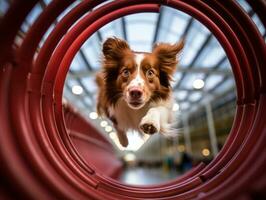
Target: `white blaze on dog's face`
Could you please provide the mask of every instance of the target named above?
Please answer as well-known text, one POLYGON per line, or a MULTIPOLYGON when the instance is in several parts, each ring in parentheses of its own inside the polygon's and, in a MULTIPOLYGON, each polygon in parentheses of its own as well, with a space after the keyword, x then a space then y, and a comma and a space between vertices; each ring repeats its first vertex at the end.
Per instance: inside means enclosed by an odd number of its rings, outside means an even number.
POLYGON ((168 98, 171 90, 170 85, 171 79, 176 67, 177 61, 177 53, 179 53, 183 46, 183 42, 177 43, 172 45, 163 43, 156 45, 151 53, 143 53, 133 52, 125 41, 115 38, 108 38, 103 46, 103 51, 104 57, 103 64, 105 77, 106 95, 107 98, 110 103, 115 105, 121 97, 123 98, 131 109, 139 109, 149 102, 153 101, 164 100, 168 98))
POLYGON ((145 94, 145 90, 144 85, 145 87, 145 81, 143 77, 142 78, 141 62, 142 62, 144 58, 144 54, 140 53, 136 53, 135 56, 136 67, 136 71, 135 75, 131 81, 129 83, 125 90, 125 99, 129 106, 133 109, 138 109, 144 106, 145 102, 147 99, 147 94, 145 94))

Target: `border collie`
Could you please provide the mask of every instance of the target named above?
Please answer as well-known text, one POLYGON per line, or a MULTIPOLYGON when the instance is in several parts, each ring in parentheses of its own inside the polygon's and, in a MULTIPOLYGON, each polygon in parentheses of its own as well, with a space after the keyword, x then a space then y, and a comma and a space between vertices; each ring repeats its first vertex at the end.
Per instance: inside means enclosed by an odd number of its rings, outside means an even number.
POLYGON ((177 56, 183 48, 184 44, 183 40, 174 44, 162 43, 156 44, 153 48, 151 53, 141 52, 136 52, 132 51, 126 41, 116 38, 108 38, 103 44, 102 53, 103 51, 102 66, 102 71, 97 74, 96 79, 99 89, 97 110, 100 115, 104 115, 112 121, 117 133, 118 139, 122 146, 126 147, 128 144, 128 139, 126 134, 127 130, 132 129, 145 134, 153 134, 158 132, 169 137, 175 131, 172 126, 174 122, 172 107, 174 102, 170 83, 178 62, 177 56))

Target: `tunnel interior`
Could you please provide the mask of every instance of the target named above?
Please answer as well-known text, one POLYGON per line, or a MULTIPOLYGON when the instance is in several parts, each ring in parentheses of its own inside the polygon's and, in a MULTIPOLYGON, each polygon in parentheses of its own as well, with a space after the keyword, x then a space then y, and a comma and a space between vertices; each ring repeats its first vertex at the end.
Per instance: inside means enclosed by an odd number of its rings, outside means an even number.
MULTIPOLYGON (((142 13, 132 14, 115 20, 102 27, 84 42, 72 61, 65 82, 63 95, 64 101, 72 105, 114 145, 115 153, 118 158, 122 160, 122 169, 117 179, 123 182, 141 185, 161 183, 175 178, 201 162, 208 164, 217 154, 223 145, 231 128, 235 112, 235 84, 229 61, 222 47, 212 33, 196 19, 175 9, 161 5, 159 13, 142 13), (122 38, 128 42, 130 47, 135 51, 145 51, 150 52, 154 43, 166 42, 173 43, 185 38, 185 46, 179 56, 180 62, 172 86, 176 100, 173 110, 177 123, 176 128, 179 135, 173 138, 168 138, 158 134, 152 137, 133 131, 128 131, 129 145, 125 148, 119 142, 116 131, 108 117, 98 116, 96 112, 97 92, 97 85, 94 77, 101 69, 101 44, 109 37, 122 38), (204 89, 198 88, 195 84, 200 80, 204 81, 204 89), (168 17, 173 18, 172 22, 168 23, 168 17), (209 105, 212 109, 211 114, 207 109, 209 105), (208 121, 210 114, 212 119, 208 121), (147 175, 146 179, 141 175, 147 175), (212 138, 212 134, 217 137, 212 138)), ((86 131, 71 132, 70 137, 75 137, 75 141, 80 137, 79 133, 86 131)), ((88 151, 83 151, 82 156, 87 158, 88 151)), ((79 150, 80 146, 76 141, 75 145, 79 150)), ((246 12, 250 12, 250 7, 246 12)))
POLYGON ((265 38, 249 15, 255 12, 265 29, 266 21, 266 5, 263 0, 251 1, 245 1, 252 9, 248 14, 236 1, 213 1, 209 0, 197 1, 158 0, 154 1, 145 0, 135 1, 90 1, 85 0, 80 2, 55 0, 44 6, 45 1, 37 1, 31 0, 26 3, 22 1, 14 1, 8 5, 0 20, 1 46, 0 64, 1 68, 0 79, 0 110, 1 138, 0 142, 1 180, 0 196, 6 199, 11 199, 19 196, 28 199, 264 199, 266 183, 265 139, 266 133, 265 113, 266 109, 265 86, 266 77, 265 64, 266 55, 265 38), (145 186, 137 186, 126 184, 116 180, 122 170, 121 161, 116 158, 111 142, 107 139, 73 107, 68 102, 62 101, 66 79, 73 59, 84 43, 103 26, 115 20, 131 14, 142 13, 158 13, 162 12, 162 7, 167 7, 178 10, 194 18, 207 27, 220 44, 226 54, 232 68, 236 89, 236 108, 233 124, 223 147, 210 163, 200 163, 182 176, 161 184, 145 186), (26 32, 22 34, 21 29, 26 18, 37 3, 45 7, 26 32), (66 12, 62 18, 58 19, 59 14, 66 12), (72 4, 71 10, 64 11, 72 4))

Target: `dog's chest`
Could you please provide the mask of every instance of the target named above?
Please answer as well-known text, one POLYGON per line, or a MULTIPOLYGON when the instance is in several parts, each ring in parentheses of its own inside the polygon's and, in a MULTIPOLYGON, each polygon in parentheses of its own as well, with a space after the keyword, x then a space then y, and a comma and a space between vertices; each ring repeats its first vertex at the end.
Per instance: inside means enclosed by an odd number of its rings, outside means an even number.
POLYGON ((109 109, 110 116, 114 118, 117 124, 117 127, 118 129, 126 131, 126 130, 131 129, 138 130, 141 119, 144 117, 148 110, 148 107, 144 107, 140 109, 136 110, 129 108, 125 101, 119 101, 116 106, 109 109))

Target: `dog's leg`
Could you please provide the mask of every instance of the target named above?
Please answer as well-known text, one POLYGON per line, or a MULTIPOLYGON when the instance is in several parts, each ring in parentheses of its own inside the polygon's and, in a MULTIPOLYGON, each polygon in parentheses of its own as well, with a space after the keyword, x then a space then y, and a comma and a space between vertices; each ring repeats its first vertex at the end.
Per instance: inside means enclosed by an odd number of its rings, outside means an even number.
POLYGON ((117 135, 120 143, 123 147, 127 147, 128 145, 128 139, 126 133, 127 132, 122 131, 117 129, 117 135))
POLYGON ((163 109, 159 107, 156 107, 149 109, 147 113, 142 119, 140 123, 140 127, 141 131, 147 134, 153 134, 160 131, 160 120, 161 116, 160 111, 161 110, 163 109))
POLYGON ((146 134, 153 134, 159 132, 165 133, 169 131, 164 129, 169 129, 169 123, 168 123, 170 119, 170 111, 167 107, 159 106, 158 107, 154 107, 148 110, 147 114, 143 117, 140 123, 140 127, 139 125, 141 131, 146 134))

